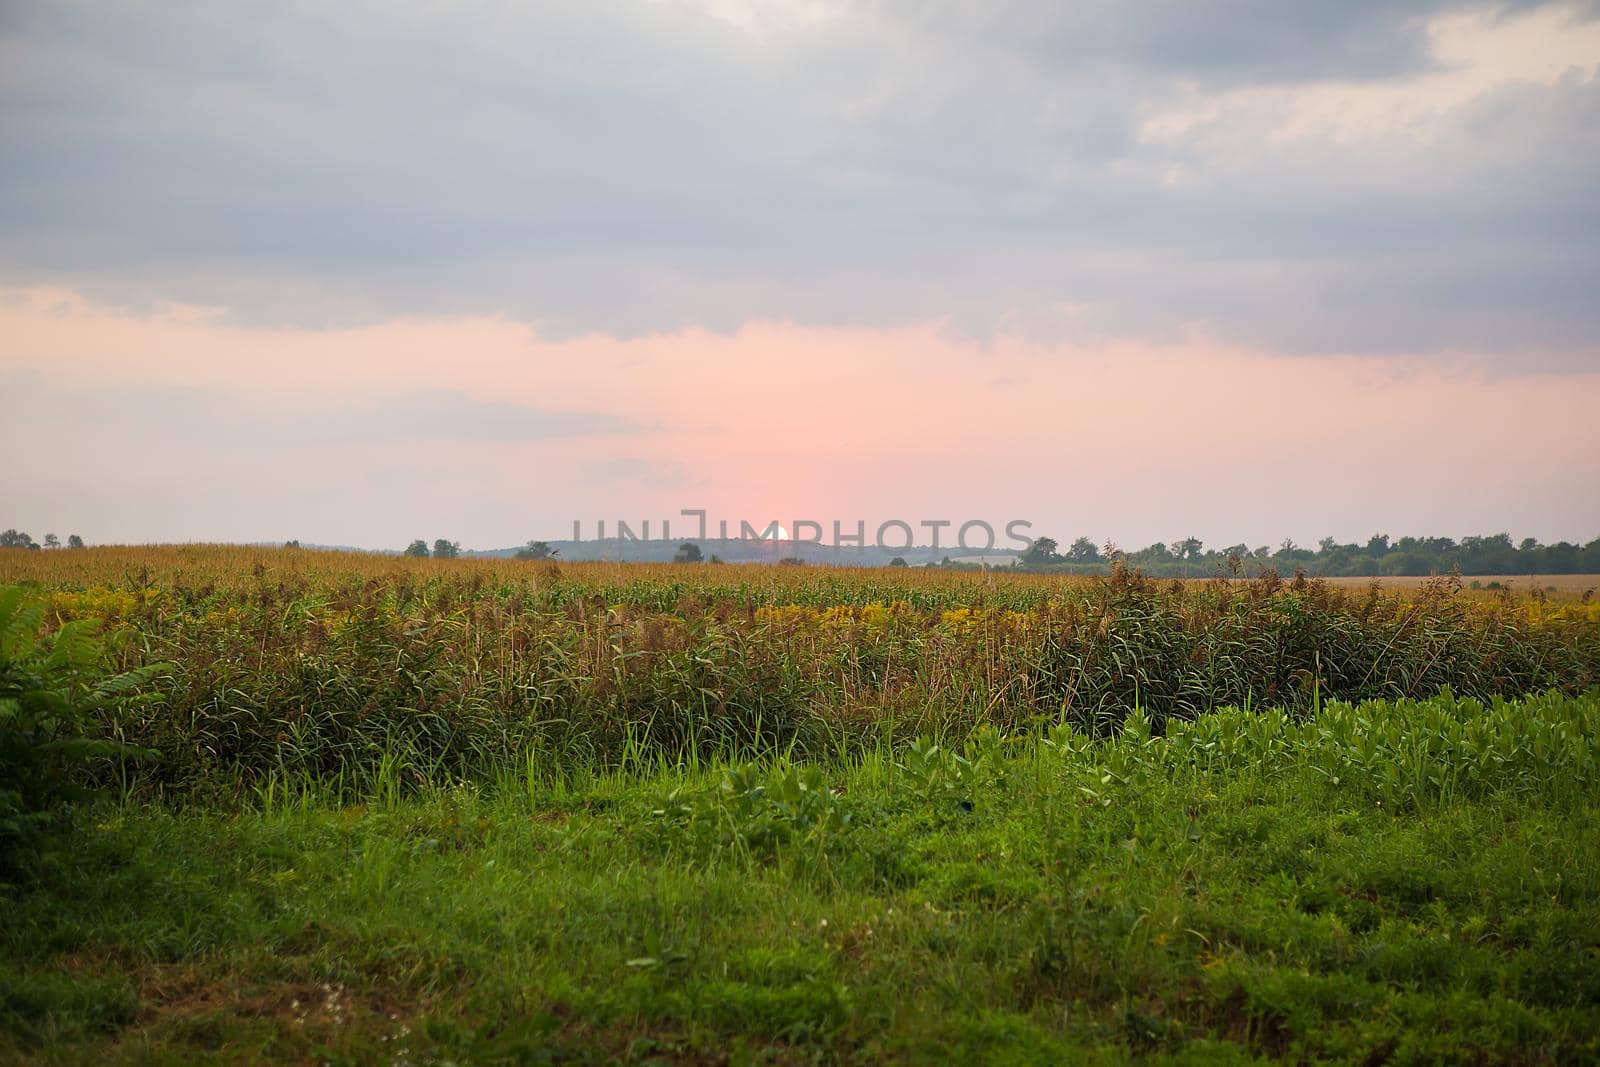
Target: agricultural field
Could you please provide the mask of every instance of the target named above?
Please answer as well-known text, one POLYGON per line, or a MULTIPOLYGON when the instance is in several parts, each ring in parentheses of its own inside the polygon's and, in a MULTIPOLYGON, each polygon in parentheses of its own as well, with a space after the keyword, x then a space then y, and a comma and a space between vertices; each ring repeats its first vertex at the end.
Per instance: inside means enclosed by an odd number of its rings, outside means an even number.
MULTIPOLYGON (((72 785, 97 791, 44 833, 0 808, 0 1060, 27 1062, 585 1063, 1160 1062, 1566 1063, 1600 1061, 1600 606, 1581 589, 1474 589, 1448 577, 1402 587, 1286 579, 1155 581, 1122 570, 1103 580, 958 571, 423 560, 292 550, 189 546, 0 552, 0 587, 10 587, 2 697, 60 675, 92 739, 72 749, 72 785)), ((58 757, 0 721, 0 765, 21 797, 58 757)))
MULTIPOLYGON (((1592 601, 1600 592, 1600 574, 1569 574, 1523 575, 1476 575, 1462 579, 1468 596, 1492 596, 1502 589, 1512 596, 1542 595, 1553 600, 1583 600, 1586 595, 1592 601)), ((1428 582, 1428 578, 1387 576, 1377 579, 1380 587, 1396 591, 1420 588, 1428 582)), ((1346 588, 1360 588, 1371 584, 1374 579, 1342 576, 1324 579, 1331 585, 1346 588)))

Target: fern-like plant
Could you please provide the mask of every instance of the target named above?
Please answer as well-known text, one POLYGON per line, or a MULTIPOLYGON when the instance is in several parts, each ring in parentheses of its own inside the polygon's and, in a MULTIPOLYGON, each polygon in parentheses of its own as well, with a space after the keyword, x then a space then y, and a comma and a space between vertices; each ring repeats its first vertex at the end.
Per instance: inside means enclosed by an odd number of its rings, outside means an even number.
POLYGON ((148 752, 99 735, 97 715, 118 704, 140 699, 137 690, 170 667, 157 663, 119 674, 108 673, 106 652, 94 621, 68 621, 50 638, 42 634, 45 606, 20 587, 0 587, 0 868, 15 861, 26 846, 76 803, 93 794, 83 783, 83 772, 97 761, 136 758, 148 752))

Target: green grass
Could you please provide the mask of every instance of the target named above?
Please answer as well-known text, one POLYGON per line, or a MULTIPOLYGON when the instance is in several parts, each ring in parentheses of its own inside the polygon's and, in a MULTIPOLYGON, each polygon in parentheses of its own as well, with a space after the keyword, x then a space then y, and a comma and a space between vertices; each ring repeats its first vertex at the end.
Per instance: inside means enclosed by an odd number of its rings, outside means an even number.
POLYGON ((41 857, 36 877, 0 897, 0 1060, 77 1063, 234 1061, 453 1062, 1223 1062, 1265 1059, 1377 1063, 1563 1063, 1600 1061, 1600 694, 1482 705, 1445 695, 1430 701, 1325 706, 1305 718, 1222 710, 1154 737, 1140 715, 1109 740, 1072 731, 849 751, 827 764, 652 769, 552 778, 511 767, 472 783, 409 785, 412 770, 395 762, 356 805, 305 777, 264 785, 242 810, 130 803, 93 812, 41 857))

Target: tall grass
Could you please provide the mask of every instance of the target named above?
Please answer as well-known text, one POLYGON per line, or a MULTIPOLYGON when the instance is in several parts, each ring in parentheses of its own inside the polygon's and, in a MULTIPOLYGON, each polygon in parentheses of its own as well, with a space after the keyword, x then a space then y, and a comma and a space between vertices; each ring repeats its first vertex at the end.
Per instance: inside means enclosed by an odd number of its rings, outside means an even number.
POLYGON ((1479 701, 1549 689, 1574 694, 1600 683, 1600 621, 1589 605, 1474 598, 1446 579, 1404 594, 1264 576, 1254 581, 1158 582, 1121 570, 1108 579, 792 568, 578 565, 412 560, 315 552, 193 548, 6 554, 49 598, 54 624, 90 617, 125 632, 123 667, 165 660, 175 666, 155 703, 117 714, 108 725, 120 739, 161 752, 135 785, 170 792, 229 791, 243 796, 264 782, 308 776, 358 785, 381 777, 403 790, 430 781, 481 779, 531 764, 541 776, 787 754, 819 760, 928 733, 962 737, 987 723, 1013 733, 1063 724, 1099 737, 1118 731, 1136 706, 1157 736, 1216 707, 1277 707, 1296 720, 1324 701, 1420 699, 1444 689, 1479 701))

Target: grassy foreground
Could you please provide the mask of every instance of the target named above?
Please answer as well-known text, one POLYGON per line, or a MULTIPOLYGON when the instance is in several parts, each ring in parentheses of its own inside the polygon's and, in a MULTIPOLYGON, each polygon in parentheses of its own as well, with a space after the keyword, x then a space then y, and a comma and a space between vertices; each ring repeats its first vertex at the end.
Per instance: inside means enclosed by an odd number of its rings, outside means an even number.
POLYGON ((952 749, 927 742, 863 749, 827 765, 653 766, 563 777, 509 767, 493 778, 402 793, 399 772, 357 804, 319 788, 311 776, 267 781, 242 808, 102 807, 45 852, 36 879, 8 887, 0 899, 0 1060, 47 1063, 308 1060, 357 1063, 632 1062, 1240 1062, 1263 1058, 1379 1063, 1568 1063, 1600 1060, 1600 698, 1551 695, 1511 703, 1457 699, 1331 704, 1303 716, 1222 710, 1153 733, 1138 713, 1112 738, 1064 727, 1012 739, 986 728, 952 749))

